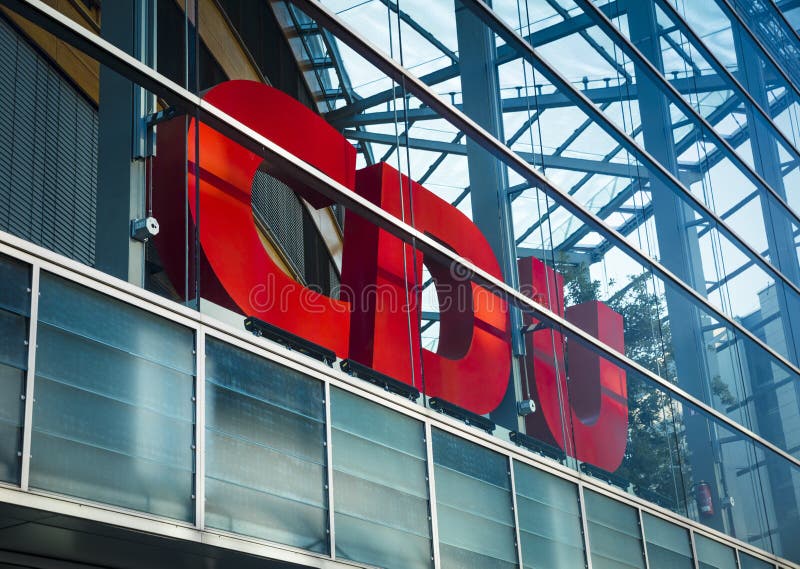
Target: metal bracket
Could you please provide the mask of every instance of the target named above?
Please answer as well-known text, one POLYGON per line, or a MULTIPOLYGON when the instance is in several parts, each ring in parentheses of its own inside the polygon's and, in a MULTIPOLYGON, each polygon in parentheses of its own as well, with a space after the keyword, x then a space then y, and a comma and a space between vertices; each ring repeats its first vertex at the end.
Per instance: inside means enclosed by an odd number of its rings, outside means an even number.
POLYGON ((185 111, 174 106, 172 106, 153 114, 144 117, 145 124, 148 129, 151 129, 161 122, 164 122, 185 114, 185 111))
POLYGON ((537 324, 533 324, 521 327, 520 331, 523 336, 529 333, 531 333, 550 327, 547 323, 543 322, 538 322, 537 324))
POLYGON ((164 122, 185 114, 185 111, 176 107, 169 107, 161 111, 144 116, 141 123, 143 128, 145 138, 143 155, 137 157, 142 158, 156 156, 156 126, 160 123, 164 122))

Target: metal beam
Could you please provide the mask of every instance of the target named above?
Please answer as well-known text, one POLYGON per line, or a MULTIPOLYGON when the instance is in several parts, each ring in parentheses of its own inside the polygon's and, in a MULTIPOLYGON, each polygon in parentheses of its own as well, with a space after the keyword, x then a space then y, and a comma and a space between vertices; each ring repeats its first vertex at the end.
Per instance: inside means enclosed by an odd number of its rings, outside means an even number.
POLYGON ((454 64, 458 62, 458 58, 456 54, 445 45, 407 13, 399 8, 398 4, 392 0, 378 0, 382 3, 390 10, 396 13, 398 17, 422 37, 451 60, 454 64))
POLYGON ((800 0, 776 0, 778 1, 772 0, 777 9, 784 13, 795 9, 800 8, 800 0))
MULTIPOLYGON (((541 112, 552 109, 576 106, 575 100, 559 90, 552 92, 520 97, 509 97, 502 99, 502 108, 504 113, 523 112, 536 108, 541 112)), ((674 79, 669 82, 681 93, 694 94, 730 90, 730 85, 717 75, 702 75, 674 79)), ((618 85, 614 86, 584 89, 580 91, 595 104, 599 105, 615 103, 628 100, 636 100, 638 96, 637 86, 633 84, 624 84, 624 88, 618 85)), ((396 119, 395 113, 390 111, 370 111, 372 112, 337 117, 334 112, 328 113, 325 117, 336 127, 393 123, 396 119)), ((408 110, 409 120, 417 121, 442 119, 439 115, 426 106, 408 110)), ((384 101, 373 102, 369 107, 391 100, 391 96, 384 101)), ((359 102, 368 102, 372 97, 366 97, 359 102)), ((463 106, 456 103, 455 107, 461 110, 463 106)), ((397 97, 403 96, 398 92, 397 97)))
MULTIPOLYGON (((735 92, 749 103, 752 108, 762 119, 772 134, 783 142, 785 149, 800 160, 800 153, 794 141, 789 139, 783 131, 774 122, 771 115, 767 113, 766 108, 772 110, 767 97, 759 101, 749 92, 739 80, 714 54, 680 14, 668 1, 658 0, 659 5, 675 24, 677 28, 691 43, 699 52, 701 56, 715 68, 718 74, 724 76, 733 87, 735 92)), ((682 56, 692 65, 694 65, 688 54, 682 51, 682 56)), ((738 147, 732 140, 727 140, 734 148, 738 147)), ((739 65, 739 75, 743 68, 739 65)), ((785 91, 782 96, 788 95, 785 91)), ((675 46, 676 50, 681 46, 675 46)))
POLYGON ((533 257, 542 260, 549 260, 558 257, 558 261, 577 266, 585 265, 587 266, 591 265, 593 261, 590 254, 572 251, 567 251, 563 252, 554 250, 526 247, 517 247, 517 258, 533 257))
MULTIPOLYGON (((611 200, 596 213, 601 219, 605 219, 610 215, 616 211, 618 207, 625 203, 636 191, 644 189, 639 183, 634 182, 621 191, 611 200)), ((730 97, 708 115, 708 119, 711 124, 715 124, 725 118, 729 113, 731 109, 738 105, 738 101, 734 97, 730 97)), ((697 132, 694 128, 676 143, 676 155, 679 155, 696 142, 697 132)), ((575 232, 560 245, 559 247, 570 248, 578 242, 587 234, 592 230, 586 227, 582 227, 575 232)), ((597 247, 603 247, 602 243, 597 247)), ((605 251, 609 248, 605 246, 605 251)))
MULTIPOLYGON (((571 171, 588 172, 623 178, 639 177, 636 167, 623 163, 559 156, 559 155, 524 152, 515 152, 530 164, 571 171)), ((357 131, 348 129, 342 133, 346 138, 357 141, 391 145, 397 144, 418 150, 466 156, 468 147, 464 144, 415 138, 378 133, 357 131)))
MULTIPOLYGON (((558 40, 593 26, 591 19, 584 14, 580 14, 526 36, 525 40, 536 46, 541 46, 558 40)), ((346 107, 329 112, 326 116, 330 122, 334 122, 345 117, 353 116, 365 110, 403 95, 403 91, 399 85, 393 88, 373 95, 346 107)), ((460 70, 458 64, 454 64, 420 77, 419 80, 428 85, 434 85, 459 76, 460 70)), ((499 66, 519 58, 519 53, 508 45, 504 45, 497 48, 497 65, 499 66)), ((618 8, 616 0, 605 5, 600 8, 604 13, 614 13, 625 12, 624 8, 618 8)))
MULTIPOLYGON (((651 62, 590 0, 575 0, 578 6, 593 16, 599 27, 634 61, 641 74, 647 75, 660 92, 687 117, 694 117, 694 122, 701 128, 749 180, 771 196, 781 213, 800 224, 800 216, 790 208, 781 195, 775 191, 753 167, 740 157, 731 145, 715 131, 703 116, 698 113, 663 76, 661 72, 651 62)), ((701 200, 695 200, 701 209, 719 224, 720 228, 733 243, 740 243, 743 252, 756 253, 754 248, 723 222, 701 200)), ((795 282, 784 275, 770 260, 762 257, 765 269, 772 272, 799 294, 800 290, 795 282)), ((688 197, 694 197, 689 190, 679 184, 680 188, 685 190, 688 197)), ((718 0, 726 4, 728 0, 718 0)))

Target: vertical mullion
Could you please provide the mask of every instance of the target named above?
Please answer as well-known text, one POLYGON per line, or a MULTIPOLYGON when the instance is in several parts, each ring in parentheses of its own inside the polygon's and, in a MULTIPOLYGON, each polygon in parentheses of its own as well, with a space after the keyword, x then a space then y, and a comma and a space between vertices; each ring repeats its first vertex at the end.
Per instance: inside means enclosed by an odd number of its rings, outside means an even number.
POLYGON ((646 534, 644 526, 642 510, 638 507, 636 508, 637 512, 638 520, 642 542, 642 549, 646 568, 650 569, 649 557, 647 549, 647 543, 646 534))
POLYGON ((592 563, 590 541, 588 526, 588 522, 585 505, 585 497, 583 483, 579 482, 578 486, 579 498, 579 503, 582 529, 584 540, 586 566, 588 569, 592 569, 592 563))
POLYGON ((427 471, 429 498, 430 522, 433 560, 435 569, 440 569, 441 565, 438 523, 435 480, 433 451, 432 446, 432 431, 430 421, 425 421, 425 436, 427 471))
POLYGON ((521 536, 519 526, 519 521, 517 497, 516 490, 514 468, 514 461, 513 457, 509 456, 508 459, 510 483, 511 485, 512 507, 513 512, 515 536, 515 542, 517 551, 518 565, 520 569, 524 568, 522 553, 521 536))
POLYGON ((205 344, 206 337, 204 327, 199 327, 196 332, 195 420, 195 476, 195 523, 198 529, 205 529, 205 524, 205 443, 206 417, 205 344))
POLYGON ((324 443, 326 447, 327 479, 326 486, 328 498, 328 530, 330 554, 332 559, 336 559, 335 517, 334 484, 334 471, 332 446, 331 395, 330 384, 326 381, 324 386, 325 428, 325 435, 326 439, 324 443))
POLYGON ((699 569, 699 560, 697 554, 696 546, 695 541, 695 532, 691 529, 689 530, 690 536, 690 540, 691 550, 694 562, 695 569, 699 569))
POLYGON ((36 353, 37 343, 38 313, 40 291, 40 268, 38 264, 33 264, 32 269, 30 295, 31 302, 29 320, 27 366, 24 400, 25 400, 22 452, 21 459, 20 485, 23 490, 29 490, 31 449, 33 414, 36 353))

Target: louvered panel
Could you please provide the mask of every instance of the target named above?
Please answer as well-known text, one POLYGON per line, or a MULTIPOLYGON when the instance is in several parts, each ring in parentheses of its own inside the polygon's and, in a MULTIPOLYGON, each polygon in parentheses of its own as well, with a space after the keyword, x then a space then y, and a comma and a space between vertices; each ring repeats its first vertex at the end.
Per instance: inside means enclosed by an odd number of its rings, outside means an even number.
MULTIPOLYGON (((333 263, 329 263, 329 282, 331 291, 338 291, 340 284, 340 278, 338 273, 333 263)), ((338 294, 334 295, 338 298, 338 294)))
MULTIPOLYGON (((55 160, 46 160, 44 166, 44 185, 42 214, 43 236, 42 245, 53 250, 57 245, 54 233, 58 183, 57 176, 57 165, 55 160)), ((58 86, 59 78, 53 70, 47 70, 47 81, 44 87, 47 102, 44 110, 46 134, 44 144, 45 156, 57 156, 58 140, 57 102, 59 98, 58 86)))
POLYGON ((27 238, 30 232, 27 220, 31 206, 30 191, 30 173, 33 162, 33 134, 28 126, 33 123, 35 114, 35 79, 36 71, 35 60, 31 60, 23 50, 19 49, 14 76, 15 84, 15 94, 13 102, 13 145, 11 167, 11 196, 8 223, 8 231, 27 238))
POLYGON ((272 232, 288 257, 301 275, 305 275, 305 262, 303 232, 303 205, 292 190, 275 178, 259 171, 254 178, 252 189, 252 202, 254 214, 260 223, 272 232))
POLYGON ((96 109, 76 91, 63 76, 4 20, 0 18, 0 228, 30 241, 87 264, 94 263, 96 207, 98 122, 96 109))
MULTIPOLYGON (((33 129, 35 143, 34 152, 34 161, 31 171, 31 200, 34 205, 30 211, 31 221, 30 239, 38 243, 42 243, 44 234, 43 225, 43 205, 46 151, 46 113, 36 113, 33 129)), ((47 70, 41 67, 37 68, 36 108, 44 108, 47 104, 47 93, 46 89, 47 79, 47 70)))
MULTIPOLYGON (((10 145, 4 142, 11 139, 13 131, 13 115, 14 81, 0 80, 0 110, 0 140, 0 226, 7 227, 11 192, 10 188, 11 178, 6 173, 10 173, 12 154, 10 145)), ((0 25, 0 78, 15 77, 16 45, 13 36, 8 28, 0 25)))

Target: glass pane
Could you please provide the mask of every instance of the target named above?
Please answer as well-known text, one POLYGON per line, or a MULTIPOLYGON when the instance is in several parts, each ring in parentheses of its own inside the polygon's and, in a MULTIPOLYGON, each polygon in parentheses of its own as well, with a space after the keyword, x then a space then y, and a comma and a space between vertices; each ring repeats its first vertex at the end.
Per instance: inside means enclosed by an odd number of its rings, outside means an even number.
POLYGON ((752 556, 739 550, 740 569, 774 569, 775 566, 772 564, 752 556))
POLYGON ((189 374, 194 374, 194 364, 192 331, 152 314, 139 310, 132 305, 116 302, 101 294, 90 292, 79 285, 46 273, 42 275, 39 318, 42 322, 80 336, 147 359, 153 362, 189 374))
POLYGON ((700 569, 736 569, 737 565, 735 553, 733 549, 720 543, 699 535, 695 534, 695 543, 698 559, 700 569))
POLYGON ((22 398, 25 387, 25 371, 27 367, 27 352, 28 320, 30 297, 29 291, 30 279, 29 266, 4 256, 0 255, 0 324, 0 481, 17 482, 19 478, 24 402, 22 398))
POLYGON ((328 552, 324 408, 322 383, 247 352, 209 338, 206 347, 206 523, 210 527, 231 531, 321 552, 328 552))
POLYGON ((30 285, 30 267, 26 264, 7 257, 0 254, 0 282, 2 282, 0 289, 0 308, 19 314, 25 315, 29 315, 30 295, 29 289, 30 285))
POLYGON ((6 365, 0 364, 0 424, 10 426, 18 427, 22 425, 23 408, 21 396, 23 389, 25 376, 24 371, 6 365))
POLYGON ((623 569, 632 568, 645 569, 638 515, 636 509, 591 491, 585 491, 585 506, 588 525, 592 565, 594 569, 623 569))
POLYGON ((41 288, 31 466, 31 486, 183 520, 192 520, 194 416, 193 345, 192 331, 120 302, 43 272, 41 288), (169 361, 183 363, 184 370, 164 364, 169 361))
POLYGON ((450 568, 499 569, 517 566, 513 512, 507 459, 503 456, 439 430, 434 429, 432 442, 435 467, 435 481, 440 550, 443 567, 450 568))
POLYGON ((694 567, 689 533, 686 529, 649 514, 643 513, 643 519, 649 565, 651 569, 672 569, 685 568, 690 569, 694 567))
POLYGON ((550 569, 570 569, 585 566, 585 557, 577 487, 572 483, 519 462, 514 461, 514 470, 519 529, 524 568, 550 569))
POLYGON ((425 441, 423 424, 341 390, 333 389, 331 395, 335 519, 337 556, 392 569, 432 567, 425 441))
POLYGON ((0 309, 0 337, 9 339, 0 344, 0 362, 19 368, 25 368, 27 364, 27 348, 25 343, 27 338, 27 318, 19 314, 0 309))

